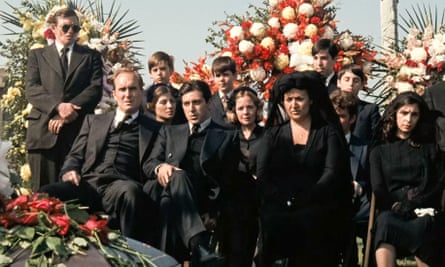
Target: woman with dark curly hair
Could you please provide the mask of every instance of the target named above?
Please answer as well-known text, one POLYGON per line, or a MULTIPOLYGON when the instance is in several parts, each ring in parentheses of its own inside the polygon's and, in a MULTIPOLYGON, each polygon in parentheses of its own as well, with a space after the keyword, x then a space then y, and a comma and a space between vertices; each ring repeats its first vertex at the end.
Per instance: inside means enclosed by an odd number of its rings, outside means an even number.
POLYGON ((386 109, 382 117, 377 133, 376 143, 370 155, 371 183, 376 202, 376 207, 379 211, 375 224, 374 244, 376 249, 375 255, 378 266, 395 266, 397 256, 415 255, 418 266, 434 266, 435 256, 435 248, 432 244, 434 235, 434 216, 440 205, 440 196, 442 185, 443 159, 435 141, 433 124, 430 120, 429 110, 423 99, 415 93, 407 92, 398 95, 386 109))
POLYGON ((324 267, 338 266, 339 256, 343 246, 347 226, 351 219, 352 180, 349 161, 349 153, 338 117, 332 105, 320 74, 313 71, 284 74, 273 86, 271 112, 268 117, 270 125, 284 118, 284 122, 267 129, 264 134, 258 157, 257 175, 261 194, 260 215, 260 237, 259 256, 260 266, 271 266, 276 259, 289 258, 289 266, 324 267))

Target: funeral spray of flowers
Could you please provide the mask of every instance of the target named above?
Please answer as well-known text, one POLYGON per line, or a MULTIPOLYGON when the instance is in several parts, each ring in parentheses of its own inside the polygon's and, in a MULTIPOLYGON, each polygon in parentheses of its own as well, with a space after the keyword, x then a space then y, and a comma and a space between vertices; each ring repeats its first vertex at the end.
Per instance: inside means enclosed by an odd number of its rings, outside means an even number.
POLYGON ((26 100, 24 90, 27 57, 29 50, 52 44, 55 38, 48 22, 58 9, 68 7, 75 9, 79 18, 81 27, 77 43, 98 50, 102 55, 104 75, 103 80, 103 97, 95 112, 100 113, 114 108, 115 104, 111 94, 112 86, 110 78, 114 71, 124 65, 132 64, 136 66, 140 64, 135 59, 138 54, 137 49, 134 45, 135 41, 127 39, 140 32, 136 32, 138 26, 135 20, 125 20, 125 12, 119 16, 120 6, 116 5, 115 1, 112 1, 109 13, 104 14, 102 0, 88 1, 87 5, 83 6, 77 1, 52 0, 40 1, 22 0, 20 6, 8 4, 12 11, 0 11, 0 19, 9 31, 9 35, 16 37, 0 44, 0 55, 6 58, 7 78, 6 86, 7 90, 0 102, 4 117, 4 123, 2 127, 2 139, 11 141, 12 147, 8 152, 8 160, 11 168, 17 176, 20 172, 29 174, 21 177, 26 181, 30 177, 29 168, 26 163, 25 137, 27 125, 26 117, 29 113, 32 107, 26 100))
POLYGON ((45 194, 21 195, 13 200, 0 195, 0 266, 10 266, 24 253, 28 252, 29 256, 25 265, 29 267, 54 266, 64 266, 64 262, 74 255, 86 255, 90 245, 97 247, 111 266, 156 266, 148 257, 128 247, 127 243, 118 232, 110 230, 107 226, 107 220, 87 213, 86 208, 72 202, 63 203, 58 199, 49 197, 45 194))
MULTIPOLYGON (((236 63, 239 76, 238 82, 252 86, 258 90, 264 99, 268 100, 268 92, 277 78, 284 73, 312 69, 312 48, 315 42, 321 38, 333 39, 339 46, 340 52, 336 66, 337 70, 344 64, 353 63, 362 65, 367 73, 371 74, 371 68, 375 54, 371 47, 369 38, 354 35, 349 31, 338 32, 335 19, 335 7, 331 6, 331 0, 270 0, 261 7, 249 6, 253 11, 242 16, 236 15, 229 15, 225 21, 213 23, 218 29, 209 29, 210 33, 206 40, 216 47, 217 51, 200 59, 197 63, 190 63, 186 68, 183 76, 186 80, 199 78, 208 81, 212 84, 209 67, 204 60, 217 56, 231 56, 236 63)), ((176 74, 172 80, 176 82, 181 81, 176 74)))
MULTIPOLYGON (((430 11, 423 13, 413 7, 413 12, 407 11, 408 18, 401 17, 402 22, 400 28, 407 34, 400 43, 395 44, 394 48, 383 50, 377 61, 384 67, 386 72, 383 78, 384 86, 381 96, 387 102, 394 98, 399 93, 412 90, 422 96, 425 89, 437 82, 445 79, 445 26, 443 22, 445 18, 445 12, 441 20, 436 19, 431 14, 438 14, 430 11), (418 17, 413 15, 418 13, 418 17), (440 21, 443 23, 436 23, 440 21)), ((429 9, 424 6, 424 11, 429 9)))

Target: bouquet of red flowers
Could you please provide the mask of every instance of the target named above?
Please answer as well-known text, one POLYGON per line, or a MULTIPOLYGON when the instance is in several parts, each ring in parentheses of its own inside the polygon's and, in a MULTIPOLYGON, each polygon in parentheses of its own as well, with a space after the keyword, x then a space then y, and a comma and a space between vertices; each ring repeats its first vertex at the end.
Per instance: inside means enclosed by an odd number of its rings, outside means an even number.
POLYGON ((89 215, 86 210, 87 208, 73 202, 63 202, 56 198, 52 198, 45 194, 34 194, 29 196, 23 195, 13 199, 8 199, 0 195, 0 266, 8 266, 16 261, 23 252, 28 253, 27 266, 54 266, 69 259, 74 254, 86 255, 90 244, 97 247, 111 266, 134 266, 138 264, 145 266, 156 266, 148 257, 130 248, 124 238, 116 231, 110 230, 107 226, 107 220, 94 215, 89 215))

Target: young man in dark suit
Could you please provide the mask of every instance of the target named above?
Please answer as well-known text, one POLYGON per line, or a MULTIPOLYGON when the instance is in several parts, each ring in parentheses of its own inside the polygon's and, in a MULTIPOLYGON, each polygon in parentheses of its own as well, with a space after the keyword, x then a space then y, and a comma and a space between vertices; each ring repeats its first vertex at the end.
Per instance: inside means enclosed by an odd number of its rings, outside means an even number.
MULTIPOLYGON (((371 141, 373 133, 379 122, 380 118, 380 114, 378 105, 359 99, 358 102, 358 111, 353 130, 353 134, 362 140, 368 145, 371 141)), ((361 67, 354 64, 349 64, 342 67, 342 69, 338 73, 337 87, 338 85, 339 90, 352 93, 354 96, 358 97, 360 91, 363 90, 366 83, 366 77, 361 67)))
POLYGON ((193 81, 183 84, 180 90, 180 96, 187 123, 162 127, 149 159, 144 166, 145 173, 153 179, 145 183, 144 190, 160 205, 164 220, 164 229, 168 229, 160 248, 181 261, 186 260, 190 251, 192 254, 191 263, 193 267, 200 266, 220 266, 222 260, 219 256, 209 251, 209 231, 215 229, 219 207, 223 198, 225 178, 235 171, 239 146, 238 138, 234 131, 230 131, 214 122, 210 115, 209 108, 210 88, 204 81, 193 81), (176 240, 169 237, 172 235, 177 236, 176 240))
POLYGON ((215 122, 227 128, 234 128, 233 124, 228 123, 226 113, 228 109, 228 103, 232 96, 234 87, 234 83, 236 79, 236 65, 232 58, 226 56, 222 56, 215 59, 212 63, 212 75, 216 85, 218 91, 214 93, 211 97, 209 101, 209 105, 210 115, 215 122))
POLYGON ((102 66, 101 55, 96 51, 75 44, 80 30, 79 19, 73 9, 64 8, 57 11, 50 21, 52 30, 55 36, 55 43, 45 48, 30 50, 27 63, 26 84, 26 98, 33 107, 27 118, 29 122, 26 143, 32 175, 32 190, 37 190, 40 186, 56 182, 65 157, 72 145, 74 140, 80 129, 85 115, 93 112, 102 95, 102 66))
POLYGON ((327 88, 329 94, 337 89, 337 76, 334 68, 336 60, 339 50, 335 43, 329 39, 319 39, 314 45, 312 49, 313 63, 314 70, 320 73, 325 79, 325 85, 327 88))
POLYGON ((81 203, 90 207, 91 211, 104 210, 111 218, 110 222, 115 222, 124 235, 150 244, 156 244, 158 231, 156 220, 157 216, 155 207, 142 189, 143 183, 147 180, 142 171, 142 164, 147 158, 153 146, 160 124, 144 115, 142 108, 143 92, 142 88, 143 84, 141 76, 132 68, 122 68, 115 73, 113 95, 117 103, 116 111, 98 115, 87 115, 72 148, 65 161, 60 176, 63 182, 43 186, 40 191, 64 200, 78 199, 81 203))

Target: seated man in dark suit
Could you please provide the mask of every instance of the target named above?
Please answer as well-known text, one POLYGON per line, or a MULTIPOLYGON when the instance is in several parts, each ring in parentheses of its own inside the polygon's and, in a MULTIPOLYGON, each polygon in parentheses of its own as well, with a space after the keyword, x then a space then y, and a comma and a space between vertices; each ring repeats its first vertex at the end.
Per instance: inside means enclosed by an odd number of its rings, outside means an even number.
POLYGON ((358 235, 365 243, 366 233, 369 218, 370 206, 368 196, 371 191, 369 187, 370 182, 367 151, 368 147, 365 141, 356 136, 353 131, 357 116, 359 99, 353 93, 336 90, 330 94, 330 98, 335 109, 339 117, 345 137, 349 145, 350 155, 350 166, 353 179, 354 191, 353 198, 354 208, 351 242, 347 247, 349 251, 345 251, 343 255, 345 266, 357 266, 358 262, 358 257, 356 239, 358 235))
POLYGON ((184 82, 180 90, 180 95, 184 112, 188 123, 178 125, 162 126, 149 159, 144 165, 144 172, 153 179, 144 184, 144 190, 159 204, 169 233, 174 232, 181 242, 172 245, 171 239, 165 240, 164 236, 161 248, 181 261, 186 260, 190 251, 192 254, 191 263, 193 267, 200 266, 214 266, 221 263, 221 258, 215 254, 209 252, 208 246, 210 237, 208 229, 214 227, 224 187, 224 178, 235 171, 239 147, 237 136, 234 131, 226 130, 211 119, 208 106, 208 102, 211 94, 209 86, 203 81, 184 82), (185 253, 180 254, 183 249, 185 253))
POLYGON ((70 152, 65 161, 60 174, 62 182, 44 186, 40 190, 63 200, 78 199, 81 203, 90 207, 91 211, 104 210, 113 220, 117 220, 121 230, 124 235, 150 244, 155 242, 157 232, 153 212, 157 210, 142 189, 145 179, 141 167, 142 163, 148 156, 151 150, 160 125, 143 114, 141 107, 143 96, 143 84, 141 76, 132 68, 122 68, 115 73, 113 95, 117 103, 117 111, 104 114, 87 116, 70 152), (150 223, 154 224, 153 228, 149 228, 150 223))

